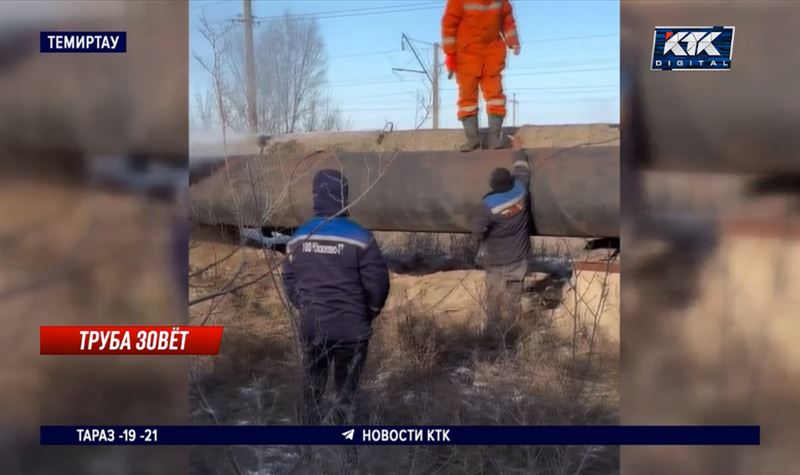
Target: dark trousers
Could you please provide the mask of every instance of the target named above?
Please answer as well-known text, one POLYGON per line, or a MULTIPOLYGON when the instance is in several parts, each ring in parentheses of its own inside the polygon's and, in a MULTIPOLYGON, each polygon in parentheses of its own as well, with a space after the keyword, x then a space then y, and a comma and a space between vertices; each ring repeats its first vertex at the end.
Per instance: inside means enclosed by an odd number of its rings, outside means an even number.
POLYGON ((367 355, 368 341, 356 343, 341 343, 337 342, 307 343, 304 349, 304 357, 303 422, 308 425, 320 425, 325 418, 320 407, 327 384, 331 366, 333 370, 334 385, 336 393, 331 414, 332 418, 331 422, 335 425, 343 425, 351 423, 353 416, 353 410, 359 382, 367 355))
POLYGON ((486 273, 485 278, 487 294, 487 303, 486 307, 489 323, 498 323, 507 318, 511 318, 518 315, 523 292, 523 283, 528 270, 528 262, 526 258, 519 262, 500 266, 486 266, 486 273))

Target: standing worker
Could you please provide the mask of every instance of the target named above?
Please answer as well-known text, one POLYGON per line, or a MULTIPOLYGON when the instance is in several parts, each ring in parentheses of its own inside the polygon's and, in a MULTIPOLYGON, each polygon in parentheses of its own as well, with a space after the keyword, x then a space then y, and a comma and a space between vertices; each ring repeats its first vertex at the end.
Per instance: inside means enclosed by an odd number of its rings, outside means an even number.
POLYGON ((459 92, 457 117, 462 121, 467 140, 460 148, 461 151, 470 151, 481 147, 478 124, 478 89, 482 90, 488 113, 489 129, 487 148, 494 149, 502 147, 502 125, 506 112, 506 98, 503 92, 501 73, 505 67, 506 47, 512 49, 515 56, 520 53, 520 44, 509 0, 448 0, 442 22, 442 46, 446 56, 445 63, 450 74, 455 73, 459 92))
POLYGON ((471 219, 471 231, 480 241, 478 261, 486 272, 487 310, 489 321, 496 323, 506 311, 518 311, 522 298, 523 282, 528 270, 528 260, 531 249, 530 237, 531 225, 528 190, 531 176, 530 168, 526 158, 520 158, 513 163, 513 175, 507 168, 497 168, 491 173, 489 183, 491 191, 484 196, 480 212, 471 219))
POLYGON ((283 265, 283 280, 288 300, 300 313, 299 333, 304 349, 304 423, 315 425, 323 421, 320 405, 328 379, 329 368, 333 368, 333 375, 336 394, 332 415, 334 424, 341 425, 350 422, 360 377, 366 358, 372 322, 381 312, 389 292, 389 276, 387 264, 371 232, 346 217, 349 184, 339 171, 328 169, 316 173, 313 182, 313 206, 315 217, 300 226, 287 245, 288 256, 283 265))

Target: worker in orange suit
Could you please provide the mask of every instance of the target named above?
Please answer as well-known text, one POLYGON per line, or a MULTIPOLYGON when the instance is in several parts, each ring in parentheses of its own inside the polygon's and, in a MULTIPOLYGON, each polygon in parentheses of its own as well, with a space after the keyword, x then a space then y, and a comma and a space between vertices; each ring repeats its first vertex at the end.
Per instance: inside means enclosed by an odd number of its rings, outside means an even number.
POLYGON ((467 140, 459 149, 469 152, 481 146, 478 125, 478 89, 482 90, 489 117, 489 130, 487 148, 499 148, 503 147, 502 126, 506 111, 506 99, 503 91, 501 74, 505 66, 506 48, 511 48, 516 56, 520 51, 520 44, 509 0, 448 0, 442 20, 442 46, 446 56, 445 63, 451 75, 455 73, 459 92, 457 117, 462 121, 467 140))

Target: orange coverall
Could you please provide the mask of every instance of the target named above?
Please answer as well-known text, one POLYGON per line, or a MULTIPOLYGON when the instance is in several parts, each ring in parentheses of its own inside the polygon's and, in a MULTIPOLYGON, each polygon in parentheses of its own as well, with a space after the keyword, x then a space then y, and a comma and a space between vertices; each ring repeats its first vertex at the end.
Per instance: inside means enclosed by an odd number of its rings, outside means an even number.
POLYGON ((455 73, 459 91, 458 108, 457 117, 461 119, 478 114, 478 86, 482 91, 489 115, 505 116, 506 112, 501 73, 505 66, 506 47, 515 48, 520 45, 509 0, 448 0, 442 22, 442 45, 445 55, 455 55, 456 65, 455 73))

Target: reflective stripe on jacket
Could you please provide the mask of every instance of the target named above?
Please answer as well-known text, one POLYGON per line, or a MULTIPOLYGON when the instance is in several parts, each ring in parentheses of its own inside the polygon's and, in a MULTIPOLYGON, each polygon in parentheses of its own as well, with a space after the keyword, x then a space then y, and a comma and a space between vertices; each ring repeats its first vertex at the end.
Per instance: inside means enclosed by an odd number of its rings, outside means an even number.
POLYGON ((448 0, 442 20, 442 46, 445 54, 456 54, 485 47, 497 41, 503 41, 510 49, 520 45, 511 5, 509 0, 448 0))
POLYGON ((298 310, 301 316, 300 329, 303 338, 308 341, 337 341, 349 343, 364 341, 371 337, 371 320, 382 310, 389 291, 389 276, 387 264, 371 232, 347 218, 316 217, 299 227, 287 246, 288 256, 283 265, 283 279, 286 292, 290 301, 298 310))
POLYGON ((529 199, 530 168, 526 160, 518 160, 514 163, 513 172, 515 179, 514 185, 511 190, 499 193, 492 192, 484 196, 479 214, 471 220, 472 233, 481 240, 483 254, 481 258, 483 266, 497 266, 506 265, 518 262, 528 257, 531 249, 530 239, 531 225, 531 213, 529 199))

